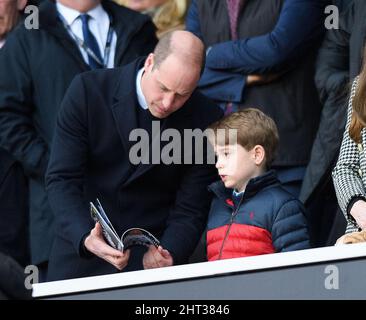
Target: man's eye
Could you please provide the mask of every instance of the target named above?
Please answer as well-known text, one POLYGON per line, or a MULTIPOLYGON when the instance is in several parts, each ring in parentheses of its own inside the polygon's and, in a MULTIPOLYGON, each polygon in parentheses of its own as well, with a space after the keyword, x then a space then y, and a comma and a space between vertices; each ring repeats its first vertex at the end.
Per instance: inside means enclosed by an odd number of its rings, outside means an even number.
POLYGON ((177 97, 183 99, 181 98, 185 98, 190 94, 177 94, 177 97))

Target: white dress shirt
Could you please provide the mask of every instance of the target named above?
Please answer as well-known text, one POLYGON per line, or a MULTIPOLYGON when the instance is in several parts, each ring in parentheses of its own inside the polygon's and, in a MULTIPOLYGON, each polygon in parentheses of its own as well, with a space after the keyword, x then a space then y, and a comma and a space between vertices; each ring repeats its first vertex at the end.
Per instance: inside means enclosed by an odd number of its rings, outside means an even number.
POLYGON ((244 193, 244 191, 239 192, 234 189, 233 191, 233 195, 237 197, 241 197, 244 193))
POLYGON ((5 43, 5 39, 1 40, 0 41, 0 50, 2 48, 5 43))
POLYGON ((136 88, 137 98, 140 106, 145 110, 149 109, 145 98, 141 88, 141 81, 144 70, 144 68, 141 68, 138 72, 136 78, 136 88))
MULTIPOLYGON (((108 15, 103 8, 100 3, 98 6, 91 10, 85 13, 91 17, 88 24, 90 30, 96 39, 103 59, 105 59, 104 55, 107 39, 108 32, 110 24, 110 19, 108 15)), ((58 13, 62 15, 66 22, 70 27, 73 33, 78 37, 83 40, 84 40, 82 29, 82 22, 79 16, 81 13, 71 8, 67 7, 58 2, 56 4, 58 13)), ((114 68, 114 62, 117 39, 116 31, 113 31, 111 46, 107 68, 114 68)), ((87 64, 89 63, 89 59, 87 54, 85 50, 78 46, 84 59, 87 64)), ((74 38, 69 30, 70 35, 74 38)))

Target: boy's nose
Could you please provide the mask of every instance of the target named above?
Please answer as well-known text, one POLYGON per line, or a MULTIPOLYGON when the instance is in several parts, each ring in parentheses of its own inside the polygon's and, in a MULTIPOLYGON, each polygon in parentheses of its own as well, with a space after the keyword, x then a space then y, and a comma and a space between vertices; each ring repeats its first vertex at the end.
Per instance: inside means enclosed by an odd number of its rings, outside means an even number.
POLYGON ((216 166, 217 169, 222 168, 222 162, 221 161, 217 161, 215 166, 216 166))

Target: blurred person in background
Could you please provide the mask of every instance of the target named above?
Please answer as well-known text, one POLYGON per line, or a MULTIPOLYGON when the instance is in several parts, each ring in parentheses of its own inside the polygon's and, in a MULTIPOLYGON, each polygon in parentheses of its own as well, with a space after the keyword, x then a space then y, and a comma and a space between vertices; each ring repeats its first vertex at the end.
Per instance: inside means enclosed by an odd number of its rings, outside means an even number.
POLYGON ((304 179, 300 196, 308 210, 311 234, 316 246, 333 245, 340 235, 344 234, 347 222, 338 205, 331 174, 338 157, 347 117, 347 102, 349 98, 351 84, 360 73, 363 59, 362 55, 366 37, 366 26, 364 18, 366 14, 366 2, 362 0, 347 1, 339 0, 333 3, 340 9, 339 24, 338 29, 327 30, 326 35, 318 54, 315 81, 323 107, 319 127, 312 150, 310 161, 304 179))
MULTIPOLYGON (((351 233, 358 232, 366 230, 366 157, 365 153, 366 143, 366 76, 365 51, 363 59, 364 63, 360 75, 354 79, 348 104, 347 121, 337 163, 332 173, 334 185, 339 205, 347 221, 346 234, 351 233)), ((365 239, 362 237, 361 242, 365 239)))
POLYGON ((188 4, 189 0, 114 0, 120 4, 129 7, 129 8, 151 16, 152 19, 157 28, 157 35, 159 39, 166 33, 170 31, 178 30, 182 30, 186 27, 184 23, 189 3, 188 4))
POLYGON ((5 43, 5 39, 7 35, 16 25, 21 15, 21 11, 23 11, 28 0, 0 0, 0 49, 5 43))
POLYGON ((49 152, 58 111, 63 96, 74 77, 80 73, 96 69, 118 67, 130 62, 140 56, 149 53, 156 45, 155 27, 148 17, 107 0, 43 0, 39 6, 39 29, 28 29, 22 24, 12 32, 0 53, 0 145, 21 163, 29 182, 30 234, 31 263, 38 266, 41 282, 46 279, 50 251, 55 236, 54 216, 49 206, 44 183, 44 175, 48 164, 49 152))
MULTIPOLYGON (((29 264, 29 254, 30 256, 28 225, 29 227, 28 206, 28 191, 27 180, 24 174, 21 164, 14 159, 6 150, 0 148, 0 251, 16 260, 23 267, 29 264)), ((22 12, 27 4, 27 0, 0 0, 0 55, 7 37, 21 19, 22 17, 22 12)))

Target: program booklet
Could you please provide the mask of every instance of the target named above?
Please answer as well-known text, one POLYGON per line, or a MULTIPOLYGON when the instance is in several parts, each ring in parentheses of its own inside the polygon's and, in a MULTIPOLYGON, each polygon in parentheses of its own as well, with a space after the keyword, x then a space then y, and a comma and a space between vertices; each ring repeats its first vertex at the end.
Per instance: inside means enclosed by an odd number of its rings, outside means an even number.
POLYGON ((121 251, 125 250, 132 246, 137 245, 141 245, 146 246, 153 245, 157 247, 161 244, 156 237, 146 230, 141 228, 131 228, 127 230, 119 237, 113 226, 107 216, 99 200, 97 198, 95 206, 91 201, 90 204, 90 209, 91 215, 94 221, 100 223, 106 241, 114 248, 121 251))

